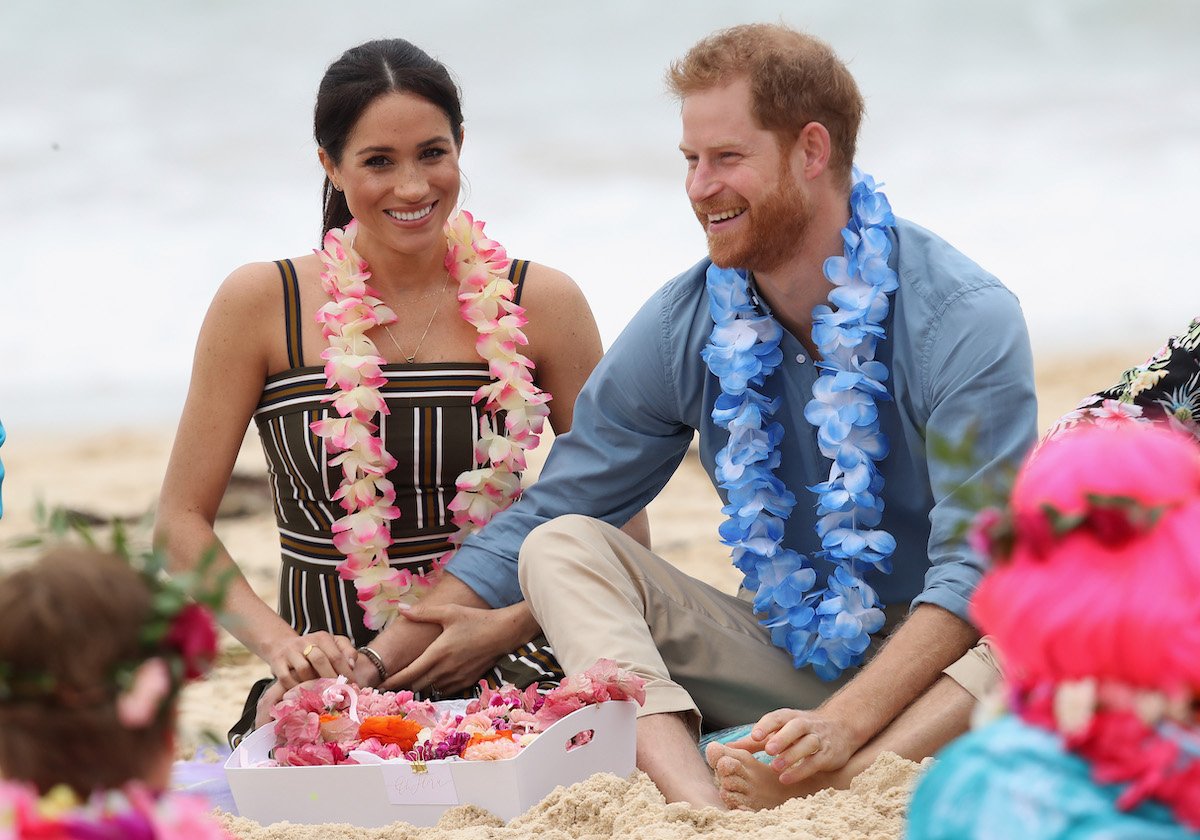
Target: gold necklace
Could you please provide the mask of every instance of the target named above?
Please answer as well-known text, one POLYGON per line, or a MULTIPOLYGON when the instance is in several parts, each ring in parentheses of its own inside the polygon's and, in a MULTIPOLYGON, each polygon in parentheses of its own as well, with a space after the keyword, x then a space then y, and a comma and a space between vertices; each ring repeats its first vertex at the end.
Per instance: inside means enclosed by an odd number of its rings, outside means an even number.
POLYGON ((426 326, 411 355, 405 353, 386 324, 382 325, 386 333, 407 364, 413 364, 416 357, 439 311, 445 296, 444 292, 450 282, 448 274, 440 290, 441 294, 426 326))

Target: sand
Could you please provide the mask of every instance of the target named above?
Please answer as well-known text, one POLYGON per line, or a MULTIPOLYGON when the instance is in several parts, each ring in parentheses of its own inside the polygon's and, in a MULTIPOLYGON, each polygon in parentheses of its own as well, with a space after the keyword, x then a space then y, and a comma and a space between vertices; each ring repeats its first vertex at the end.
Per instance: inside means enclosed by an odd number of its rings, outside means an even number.
MULTIPOLYGON (((450 810, 436 830, 421 829, 421 838, 492 837, 690 837, 701 832, 715 837, 754 836, 899 838, 907 793, 920 768, 895 756, 883 756, 846 791, 831 791, 760 814, 722 814, 664 805, 652 784, 638 773, 630 781, 606 776, 556 792, 524 816, 503 827, 498 820, 468 807, 450 810)), ((68 438, 44 435, 33 429, 8 428, 9 440, 0 451, 7 473, 3 486, 5 509, 0 525, 0 542, 6 544, 33 529, 35 503, 64 506, 106 518, 117 516, 136 520, 151 515, 170 448, 172 429, 126 429, 95 437, 68 438)), ((714 536, 720 517, 716 494, 693 452, 649 509, 655 550, 685 571, 726 591, 735 591, 739 577, 714 536)), ((248 433, 216 532, 243 568, 255 591, 274 604, 279 547, 264 483, 265 468, 255 432, 248 433)), ((237 717, 249 685, 268 672, 238 642, 223 634, 218 666, 208 678, 185 689, 181 702, 179 755, 189 757, 197 746, 220 736, 237 717)), ((1042 364, 1038 370, 1039 424, 1043 430, 1086 394, 1112 383, 1121 370, 1148 355, 1154 346, 1042 364)), ((373 831, 348 829, 261 828, 246 820, 233 820, 230 828, 241 838, 310 837, 416 837, 412 827, 373 831)), ((0 568, 27 559, 30 553, 6 548, 0 558, 0 568)), ((533 457, 535 473, 545 447, 533 457)))

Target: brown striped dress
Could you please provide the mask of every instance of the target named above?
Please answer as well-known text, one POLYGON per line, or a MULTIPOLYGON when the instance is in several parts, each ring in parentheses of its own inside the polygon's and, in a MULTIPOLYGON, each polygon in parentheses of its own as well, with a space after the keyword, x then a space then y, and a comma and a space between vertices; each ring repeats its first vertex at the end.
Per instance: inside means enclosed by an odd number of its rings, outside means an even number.
MULTIPOLYGON (((279 587, 279 613, 300 634, 321 630, 350 637, 356 646, 369 644, 376 632, 366 628, 352 581, 341 580, 336 568, 344 558, 333 544, 331 526, 344 512, 332 498, 342 482, 341 469, 328 463, 333 458, 310 428, 311 422, 337 415, 326 398, 336 392, 326 384, 323 366, 306 365, 302 351, 298 280, 290 260, 277 261, 283 284, 289 369, 269 376, 254 416, 267 461, 280 539, 282 564, 279 587)), ((423 569, 451 548, 450 537, 456 530, 447 507, 456 494, 455 481, 463 471, 475 468, 474 446, 478 436, 480 409, 471 402, 476 390, 491 381, 486 363, 479 359, 462 363, 384 364, 386 382, 381 391, 391 413, 383 417, 380 434, 385 447, 398 464, 387 476, 394 484, 400 517, 391 523, 390 563, 394 568, 423 569)), ((555 682, 563 676, 545 639, 541 637, 502 658, 487 677, 489 682, 508 681, 523 686, 533 682, 555 682)), ((528 262, 514 260, 510 269, 518 303, 528 262)))

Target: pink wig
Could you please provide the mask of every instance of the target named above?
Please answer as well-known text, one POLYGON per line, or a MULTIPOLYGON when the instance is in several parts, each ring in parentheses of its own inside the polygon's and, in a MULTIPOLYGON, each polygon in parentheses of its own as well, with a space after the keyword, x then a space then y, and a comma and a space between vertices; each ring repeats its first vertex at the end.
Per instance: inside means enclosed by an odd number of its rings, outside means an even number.
POLYGON ((971 608, 981 630, 992 637, 1004 662, 1008 682, 1013 688, 1089 677, 1170 692, 1200 693, 1200 450, 1193 439, 1158 427, 1131 425, 1115 428, 1083 427, 1047 442, 1023 467, 1012 493, 1012 552, 1007 561, 1001 557, 978 588, 971 608))

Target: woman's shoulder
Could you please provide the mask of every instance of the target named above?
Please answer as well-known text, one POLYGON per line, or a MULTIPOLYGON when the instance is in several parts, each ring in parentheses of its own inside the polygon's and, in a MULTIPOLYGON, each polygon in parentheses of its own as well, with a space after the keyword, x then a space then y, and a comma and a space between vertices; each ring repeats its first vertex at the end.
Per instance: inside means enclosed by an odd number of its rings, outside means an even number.
POLYGON ((521 283, 521 300, 523 304, 528 300, 540 301, 576 295, 582 297, 582 293, 575 281, 566 273, 558 269, 536 262, 525 260, 513 260, 519 264, 512 279, 521 283))
POLYGON ((585 296, 578 284, 567 273, 546 265, 530 261, 525 261, 514 280, 520 281, 519 301, 531 320, 548 318, 559 319, 585 316, 591 320, 592 314, 585 296))
POLYGON ((314 254, 294 258, 246 263, 233 270, 220 285, 214 302, 238 305, 265 305, 282 300, 285 285, 296 280, 302 285, 306 285, 320 271, 314 254))
POLYGON ((530 262, 521 268, 524 275, 521 285, 519 304, 524 309, 527 322, 524 331, 529 340, 529 356, 540 364, 565 354, 578 353, 582 358, 594 355, 598 360, 601 350, 599 334, 593 313, 582 290, 569 275, 562 271, 539 263, 530 262))

